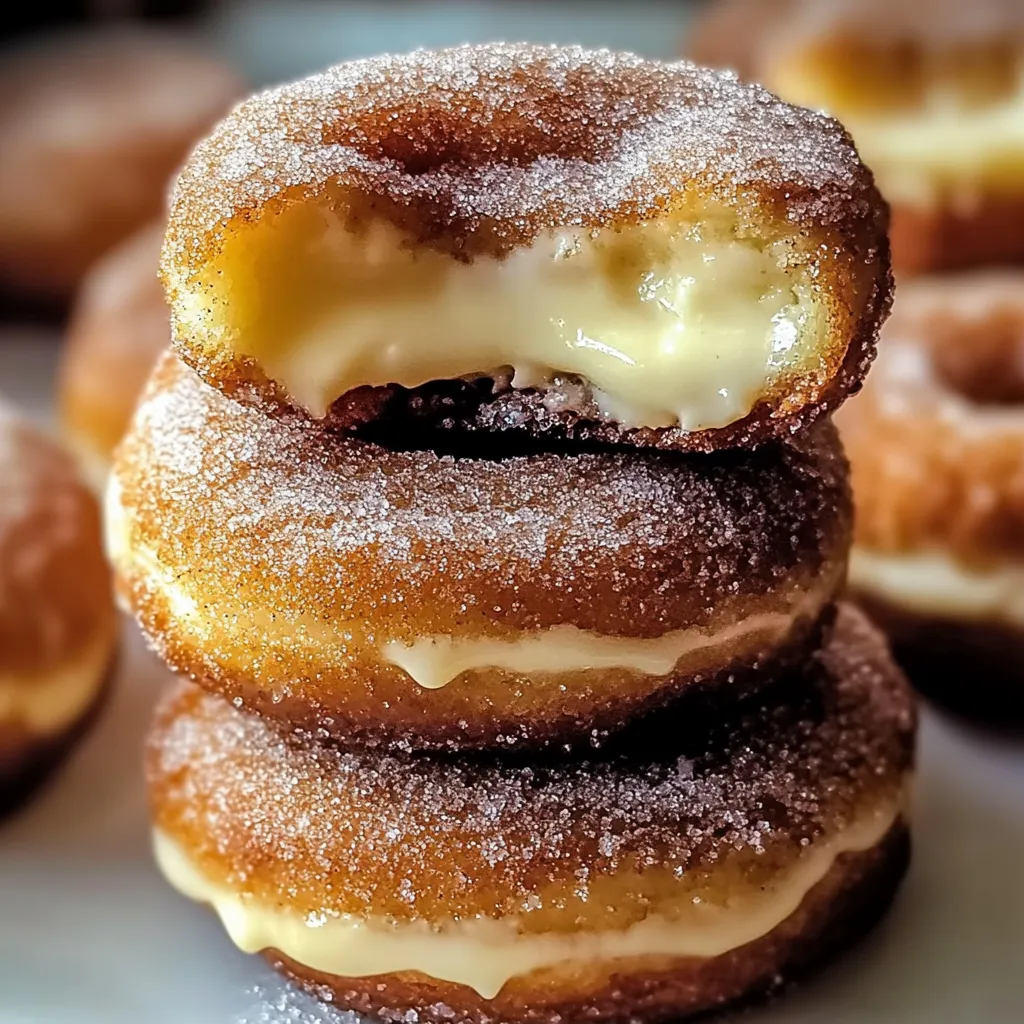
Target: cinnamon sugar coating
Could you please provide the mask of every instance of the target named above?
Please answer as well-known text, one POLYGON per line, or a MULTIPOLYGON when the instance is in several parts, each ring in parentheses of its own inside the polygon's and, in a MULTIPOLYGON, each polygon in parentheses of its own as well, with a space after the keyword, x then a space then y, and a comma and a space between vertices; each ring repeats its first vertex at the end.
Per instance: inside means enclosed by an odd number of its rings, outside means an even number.
POLYGON ((163 211, 168 182, 193 143, 244 90, 238 77, 218 61, 161 34, 107 29, 51 38, 42 43, 5 53, 0 68, 0 286, 49 298, 67 299, 94 259, 163 211))
POLYGON ((608 1024, 668 1021, 738 1003, 747 1004, 779 992, 782 987, 814 970, 863 936, 886 911, 905 872, 909 857, 909 836, 905 824, 897 823, 883 841, 864 852, 843 854, 789 917, 766 935, 718 957, 699 958, 636 957, 606 965, 564 965, 510 980, 495 999, 484 999, 474 990, 409 972, 362 978, 343 978, 313 971, 272 950, 264 954, 274 966, 329 1004, 387 1021, 411 1018, 431 1024, 450 1024, 454 1021, 490 1024, 496 1019, 511 1024, 564 1024, 575 1020, 608 1024))
POLYGON ((771 680, 774 665, 805 653, 844 579, 851 525, 845 462, 830 424, 754 453, 729 452, 706 456, 585 446, 544 448, 527 435, 483 436, 444 430, 434 436, 407 424, 394 431, 406 450, 262 415, 219 394, 169 354, 160 362, 116 463, 109 532, 121 590, 163 658, 205 686, 265 713, 326 731, 339 740, 451 747, 601 742, 604 732, 694 686, 752 686, 771 680), (724 638, 696 659, 681 657, 667 676, 616 669, 517 672, 478 665, 438 689, 426 690, 384 656, 388 642, 491 640, 517 642, 566 625, 608 638, 658 638, 682 629, 724 638), (751 650, 746 633, 730 639, 724 632, 764 614, 778 627, 751 650), (429 443, 439 438, 452 454, 439 454, 429 443), (408 451, 411 436, 424 446, 408 451))
POLYGON ((719 903, 733 894, 769 884, 799 857, 807 843, 836 835, 864 814, 894 804, 912 767, 915 717, 912 695, 878 634, 857 611, 844 608, 833 640, 777 693, 717 708, 710 716, 666 722, 663 735, 650 731, 636 748, 606 760, 552 762, 392 755, 368 750, 347 753, 263 717, 239 711, 183 680, 168 694, 158 712, 148 745, 147 774, 154 824, 179 845, 205 877, 256 900, 305 914, 376 916, 441 923, 457 919, 514 916, 522 933, 622 928, 653 913, 671 915, 697 897, 719 903))
POLYGON ((0 677, 15 677, 26 686, 70 664, 105 637, 113 638, 115 618, 110 590, 110 576, 102 548, 99 512, 95 499, 77 477, 70 458, 50 440, 6 408, 0 407, 0 677))
POLYGON ((266 205, 302 201, 331 186, 352 189, 353 215, 388 217, 408 230, 416 244, 442 249, 460 259, 505 254, 544 231, 566 226, 613 227, 655 216, 693 189, 732 199, 752 225, 774 213, 810 234, 830 226, 877 225, 880 213, 871 180, 838 122, 782 103, 768 93, 723 74, 685 63, 661 64, 625 54, 568 47, 492 44, 357 60, 258 95, 239 105, 194 152, 175 185, 164 267, 189 270, 206 257, 233 222, 261 216, 266 205))
POLYGON ((1017 406, 1024 395, 1024 273, 996 270, 903 285, 892 319, 885 330, 881 356, 864 392, 837 417, 850 460, 857 509, 856 543, 883 553, 921 549, 946 551, 962 563, 981 567, 1024 556, 1024 420, 1017 406))
POLYGON ((170 345, 169 312, 157 274, 163 231, 163 221, 150 224, 108 252, 91 268, 77 293, 61 358, 58 398, 62 432, 90 482, 100 483, 115 447, 127 428, 137 400, 160 353, 170 345))
MULTIPOLYGON (((732 423, 705 429, 631 432, 626 441, 698 450, 750 445, 791 432, 838 404, 859 385, 873 353, 874 339, 890 300, 886 211, 846 132, 830 118, 782 103, 759 87, 740 84, 733 77, 684 63, 662 64, 608 51, 499 44, 360 60, 254 97, 238 107, 193 154, 175 188, 163 263, 178 350, 207 382, 240 399, 278 408, 301 404, 259 360, 245 353, 223 311, 217 275, 205 277, 227 244, 255 225, 309 203, 358 234, 382 223, 399 230, 405 248, 443 253, 459 263, 503 259, 560 230, 617 231, 662 220, 700 226, 709 209, 729 211, 728 238, 785 250, 786 267, 817 297, 825 327, 811 359, 767 382, 748 412, 732 423)), ((591 424, 597 437, 616 419, 587 408, 571 417, 591 424)), ((349 425, 349 403, 343 394, 328 415, 335 424, 349 425)))

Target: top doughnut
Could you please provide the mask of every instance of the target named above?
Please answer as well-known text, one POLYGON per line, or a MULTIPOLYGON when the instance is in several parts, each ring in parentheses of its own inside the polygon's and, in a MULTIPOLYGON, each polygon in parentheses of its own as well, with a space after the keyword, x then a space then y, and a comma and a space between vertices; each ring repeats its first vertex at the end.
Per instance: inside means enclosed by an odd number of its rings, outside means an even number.
POLYGON ((207 381, 230 394, 346 425, 374 402, 337 401, 355 390, 480 376, 539 394, 570 379, 581 399, 560 414, 617 425, 625 440, 695 449, 751 444, 795 429, 855 390, 867 367, 891 291, 884 205, 844 129, 825 116, 787 105, 758 87, 687 63, 664 64, 606 51, 500 44, 361 60, 256 96, 239 106, 192 155, 174 190, 163 264, 178 351, 207 381))

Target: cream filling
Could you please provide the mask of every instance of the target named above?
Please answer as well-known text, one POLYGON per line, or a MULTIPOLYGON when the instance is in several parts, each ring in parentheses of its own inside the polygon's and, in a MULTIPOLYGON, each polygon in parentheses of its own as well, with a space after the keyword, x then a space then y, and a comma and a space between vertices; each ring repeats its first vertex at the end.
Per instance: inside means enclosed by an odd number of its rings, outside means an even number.
MULTIPOLYGON (((816 615, 824 599, 821 591, 796 589, 787 598, 775 594, 774 600, 788 600, 786 610, 756 613, 718 629, 683 628, 652 638, 605 635, 565 625, 524 633, 517 639, 429 637, 408 644, 397 639, 379 644, 381 660, 399 667, 424 689, 441 689, 467 671, 491 668, 522 674, 571 672, 620 668, 642 675, 667 676, 684 657, 720 647, 738 646, 737 657, 784 638, 799 617, 816 615)), ((209 636, 212 620, 222 629, 229 617, 210 618, 203 610, 208 606, 190 594, 175 575, 160 564, 154 553, 141 545, 129 546, 128 522, 116 479, 111 475, 106 494, 105 515, 108 556, 114 564, 143 574, 164 598, 173 617, 199 637, 209 636)), ((257 625, 266 641, 303 641, 329 647, 343 626, 328 627, 311 617, 286 623, 279 617, 255 611, 238 608, 229 619, 241 627, 257 625)))
POLYGON ((111 659, 113 636, 109 630, 103 630, 75 660, 41 677, 14 677, 0 674, 0 722, 22 723, 35 736, 48 736, 56 734, 68 727, 85 711, 95 698, 106 674, 111 659))
MULTIPOLYGON (((755 638, 760 643, 777 641, 787 635, 800 611, 793 611, 755 614, 717 630, 709 631, 694 627, 675 630, 651 639, 603 635, 565 625, 528 633, 515 640, 481 639, 456 639, 440 636, 421 639, 411 644, 391 640, 380 647, 384 660, 401 667, 421 688, 439 689, 469 670, 486 668, 499 669, 521 674, 573 672, 582 670, 625 669, 640 675, 659 676, 668 675, 685 656, 755 638)), ((819 602, 806 599, 807 611, 819 602)))
POLYGON ((736 238, 732 227, 666 223, 668 217, 618 231, 561 231, 545 235, 501 260, 483 257, 469 263, 407 244, 395 228, 380 221, 358 236, 326 210, 307 203, 225 240, 224 250, 196 285, 181 287, 176 311, 179 335, 196 338, 214 334, 215 342, 258 361, 270 378, 283 384, 294 400, 319 417, 335 398, 361 385, 421 385, 430 381, 496 374, 516 387, 540 386, 558 375, 576 374, 592 385, 600 412, 628 426, 662 427, 677 424, 688 430, 725 426, 745 416, 781 374, 816 366, 828 327, 805 270, 793 270, 785 243, 770 245, 736 238))
POLYGON ((1024 627, 1024 564, 1011 564, 986 570, 978 570, 964 566, 942 551, 928 551, 897 554, 876 552, 858 546, 851 553, 849 576, 851 585, 865 593, 879 596, 892 604, 915 612, 940 616, 948 615, 1024 627))
POLYGON ((433 925, 424 921, 398 923, 382 918, 323 913, 304 915, 289 909, 284 901, 267 905, 206 878, 175 841, 157 829, 154 834, 155 858, 168 881, 184 895, 213 907, 236 946, 251 953, 273 948, 310 969, 341 977, 362 977, 413 970, 439 980, 465 985, 492 999, 510 979, 555 966, 611 961, 631 957, 716 957, 768 934, 795 911, 809 891, 822 880, 842 853, 866 850, 878 844, 900 815, 903 802, 898 799, 868 813, 832 837, 821 840, 804 849, 796 863, 786 868, 774 884, 742 895, 733 904, 694 900, 675 918, 653 915, 618 931, 529 934, 521 931, 519 919, 476 918, 433 925))

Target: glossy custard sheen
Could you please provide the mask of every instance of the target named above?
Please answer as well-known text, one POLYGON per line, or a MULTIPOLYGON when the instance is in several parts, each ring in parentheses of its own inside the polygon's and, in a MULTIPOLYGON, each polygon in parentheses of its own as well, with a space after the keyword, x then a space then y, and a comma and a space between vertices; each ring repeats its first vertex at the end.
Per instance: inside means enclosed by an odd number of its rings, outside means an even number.
POLYGON ((625 425, 695 430, 725 426, 744 417, 782 377, 815 367, 827 329, 827 313, 812 284, 812 267, 794 265, 791 242, 740 237, 728 210, 711 205, 696 222, 667 216, 617 229, 550 231, 501 259, 484 255, 468 263, 412 242, 384 220, 350 227, 329 198, 292 205, 227 234, 219 251, 193 280, 168 280, 177 297, 176 332, 180 338, 202 338, 253 360, 313 416, 323 416, 333 400, 357 386, 397 384, 413 387, 435 380, 498 374, 517 387, 541 386, 558 374, 575 374, 589 382, 601 412, 625 425))

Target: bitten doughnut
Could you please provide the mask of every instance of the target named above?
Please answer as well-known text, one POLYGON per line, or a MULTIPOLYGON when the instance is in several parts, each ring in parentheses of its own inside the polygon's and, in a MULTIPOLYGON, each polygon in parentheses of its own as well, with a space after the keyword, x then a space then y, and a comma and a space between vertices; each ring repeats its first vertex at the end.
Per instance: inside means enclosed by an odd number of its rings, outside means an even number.
POLYGON ((851 460, 857 515, 850 583, 891 632, 898 656, 923 688, 971 714, 1005 719, 1009 712, 1024 721, 1024 272, 1002 270, 903 285, 894 315, 886 329, 877 365, 863 394, 843 410, 839 422, 851 460))
POLYGON ((893 265, 901 274, 1024 261, 1024 5, 1014 0, 719 0, 696 26, 686 52, 696 60, 739 71, 746 78, 759 81, 789 101, 828 110, 846 125, 892 208, 893 265))
POLYGON ((76 479, 71 460, 56 446, 6 408, 0 406, 0 813, 14 809, 58 761, 85 726, 101 697, 115 651, 116 624, 109 575, 102 549, 98 507, 90 492, 76 479))
POLYGON ((228 399, 169 354, 161 361, 119 453, 108 493, 108 542, 122 594, 163 658, 213 690, 269 715, 324 730, 341 743, 410 742, 418 748, 602 742, 605 731, 688 691, 760 685, 814 646, 844 577, 851 526, 845 462, 831 424, 752 453, 731 452, 710 456, 648 450, 538 450, 528 435, 518 450, 470 436, 466 449, 434 450, 431 435, 418 433, 422 448, 409 450, 409 430, 399 430, 403 448, 271 418, 228 399))
POLYGON ((161 707, 148 746, 148 780, 159 863, 172 885, 215 908, 235 943, 268 959, 336 1005, 391 1020, 659 1022, 728 1003, 778 984, 850 942, 884 911, 905 868, 908 851, 905 811, 913 760, 913 698, 879 636, 856 611, 843 609, 832 641, 786 684, 785 699, 761 698, 672 726, 671 753, 660 754, 655 740, 615 759, 524 765, 497 760, 402 756, 370 751, 339 753, 181 682, 161 707))
POLYGON ((174 190, 163 268, 177 350, 206 381, 240 399, 296 410, 343 427, 372 417, 391 386, 415 388, 440 380, 487 378, 493 390, 515 389, 546 414, 530 422, 639 444, 705 450, 781 437, 841 402, 865 373, 890 296, 886 210, 844 130, 822 115, 788 106, 758 88, 685 63, 663 64, 605 51, 501 44, 362 60, 256 96, 238 107, 192 155, 174 190))
POLYGON ((90 269, 76 296, 61 361, 58 400, 63 437, 88 482, 101 494, 106 480, 113 450, 127 428, 137 400, 160 353, 170 345, 169 311, 156 273, 163 236, 163 222, 154 222, 111 250, 90 269))
POLYGON ((7 52, 0 63, 0 288, 45 299, 67 299, 92 262, 113 245, 163 212, 169 180, 195 142, 243 91, 238 77, 217 60, 158 34, 107 30, 49 39, 46 43, 7 52))

